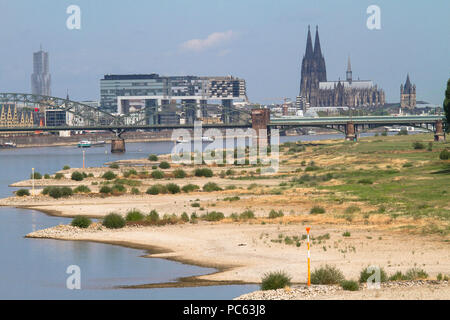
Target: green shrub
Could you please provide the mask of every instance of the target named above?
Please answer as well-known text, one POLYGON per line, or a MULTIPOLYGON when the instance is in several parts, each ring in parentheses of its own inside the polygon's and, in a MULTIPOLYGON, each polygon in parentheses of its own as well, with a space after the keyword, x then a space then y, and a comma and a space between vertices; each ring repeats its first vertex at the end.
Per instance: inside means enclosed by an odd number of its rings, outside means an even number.
POLYGON ((433 151, 433 142, 429 142, 428 144, 427 151, 433 151))
POLYGON ((159 215, 156 210, 151 210, 151 212, 146 216, 146 220, 151 221, 149 222, 155 223, 160 220, 160 219, 159 215))
POLYGON ((234 196, 232 197, 226 197, 222 200, 224 201, 228 201, 231 202, 240 200, 240 197, 238 196, 234 196))
POLYGON ((340 270, 333 266, 327 265, 323 266, 318 269, 314 270, 311 274, 311 283, 314 284, 338 284, 344 280, 344 278, 343 274, 340 270))
POLYGON ((98 191, 103 194, 108 194, 112 193, 112 188, 108 186, 104 186, 98 191))
POLYGON ((408 135, 408 132, 406 128, 401 128, 400 133, 399 131, 397 135, 408 135))
POLYGON ((114 169, 118 169, 119 168, 119 164, 115 163, 113 163, 109 165, 109 168, 114 169))
POLYGON ((278 218, 279 217, 283 217, 284 215, 283 211, 281 210, 277 211, 273 209, 272 209, 269 214, 269 218, 272 219, 278 218))
POLYGON ((445 149, 441 151, 439 157, 442 160, 449 160, 450 158, 450 151, 449 151, 446 149, 445 149))
POLYGON ((362 178, 364 179, 361 179, 357 182, 360 184, 373 184, 373 181, 372 180, 367 178, 362 178))
POLYGON ((182 191, 186 193, 192 192, 200 189, 201 188, 197 185, 193 184, 190 184, 186 185, 182 187, 182 191))
POLYGON ((189 217, 186 212, 182 212, 184 213, 181 215, 181 220, 185 222, 189 222, 189 217))
POLYGON ((413 164, 410 162, 408 162, 402 165, 404 166, 402 167, 406 168, 413 167, 413 164))
POLYGON ((209 221, 219 221, 223 219, 224 219, 224 214, 221 212, 211 211, 213 212, 209 212, 201 216, 203 217, 200 217, 204 220, 209 221))
POLYGON ((104 217, 102 224, 107 228, 112 229, 117 229, 122 228, 125 226, 126 222, 124 218, 120 215, 115 213, 111 213, 104 217))
POLYGON ((279 272, 273 272, 264 274, 261 284, 261 290, 274 290, 284 288, 291 285, 291 277, 286 274, 286 273, 282 271, 277 271, 279 272))
POLYGON ((163 179, 165 175, 163 171, 159 170, 156 170, 152 171, 151 175, 153 179, 163 179))
POLYGON ((77 171, 76 171, 72 173, 71 178, 72 180, 77 181, 82 181, 84 178, 83 174, 77 171))
POLYGON ((112 193, 118 194, 125 193, 127 190, 125 186, 121 184, 115 184, 112 188, 112 193))
POLYGON ((42 192, 43 195, 48 195, 50 190, 52 190, 50 189, 54 187, 48 186, 44 188, 42 192))
POLYGON ((420 150, 425 149, 425 145, 423 143, 416 141, 417 142, 413 142, 413 145, 412 143, 414 149, 416 150, 420 150))
POLYGON ((345 237, 350 237, 351 235, 352 234, 348 231, 344 232, 342 235, 345 237))
POLYGON ((22 197, 25 196, 30 196, 30 193, 28 189, 20 189, 16 191, 16 196, 22 197))
POLYGON ((139 195, 140 193, 139 189, 135 187, 134 186, 131 190, 131 194, 135 195, 139 195))
POLYGON ((62 197, 62 193, 60 188, 56 187, 53 187, 48 190, 48 195, 53 198, 58 199, 62 197))
POLYGON ((403 275, 401 271, 398 271, 389 277, 389 281, 396 281, 407 280, 405 276, 406 275, 403 275))
POLYGON ((192 223, 197 223, 198 217, 195 212, 191 214, 190 221, 192 223))
POLYGON ((68 170, 72 168, 68 165, 64 165, 66 166, 63 166, 63 170, 68 170))
POLYGON ((171 167, 169 163, 166 161, 164 161, 160 163, 159 166, 161 169, 169 169, 171 167))
POLYGON ((320 167, 314 165, 310 165, 309 167, 308 165, 305 169, 305 172, 316 171, 320 169, 320 167))
POLYGON ((342 280, 340 284, 343 290, 352 291, 358 291, 359 289, 359 285, 357 281, 349 280, 342 280))
POLYGON ((360 212, 361 210, 360 206, 352 205, 350 206, 345 209, 345 213, 350 214, 357 213, 355 212, 360 212))
POLYGON ((325 209, 323 207, 319 206, 314 206, 312 209, 311 207, 310 214, 323 214, 325 213, 325 209))
POLYGON ((210 182, 208 183, 206 183, 203 187, 203 191, 208 192, 218 191, 223 190, 216 184, 218 183, 210 182))
MULTIPOLYGON (((368 278, 374 274, 375 274, 376 270, 370 271, 369 270, 369 266, 365 268, 360 272, 359 282, 362 283, 363 283, 367 282, 368 278)), ((383 268, 379 268, 380 274, 380 282, 386 282, 388 278, 386 273, 384 269, 383 268)))
POLYGON ((186 172, 182 169, 175 169, 173 173, 175 178, 185 178, 186 176, 186 172))
POLYGON ((200 207, 200 203, 195 202, 191 204, 191 207, 200 207))
POLYGON ((62 197, 67 197, 73 195, 73 190, 69 187, 61 187, 61 193, 62 197))
POLYGON ((255 217, 254 212, 250 210, 246 210, 240 214, 239 218, 245 220, 250 219, 254 219, 255 217))
POLYGON ((148 160, 151 161, 158 161, 158 156, 154 154, 150 154, 152 155, 149 155, 148 160))
POLYGON ((172 194, 180 193, 181 189, 180 188, 177 184, 171 183, 170 183, 166 185, 167 191, 172 194))
POLYGON ((78 216, 74 218, 71 223, 72 226, 82 228, 87 228, 91 225, 92 221, 88 218, 84 216, 78 216))
POLYGON ((130 177, 132 175, 137 176, 138 174, 136 170, 132 169, 129 170, 124 172, 123 175, 126 178, 130 177))
POLYGON ((126 221, 140 221, 144 220, 145 216, 138 210, 134 209, 130 211, 129 211, 126 216, 126 221))
POLYGON ((55 179, 59 180, 63 178, 64 176, 64 174, 60 173, 56 173, 54 177, 55 179))
MULTIPOLYGON (((34 177, 35 180, 39 180, 42 179, 42 175, 38 172, 34 172, 34 177)), ((31 174, 30 175, 30 179, 33 179, 33 173, 31 174)))
POLYGON ((426 279, 428 278, 428 274, 422 269, 418 268, 410 268, 412 269, 408 269, 405 274, 405 278, 408 280, 415 280, 426 279))
POLYGON ((155 195, 160 194, 164 194, 168 192, 166 186, 159 184, 155 184, 148 188, 146 192, 148 194, 155 195))
POLYGON ((89 193, 91 192, 90 188, 84 185, 81 185, 77 187, 72 191, 75 193, 89 193))
POLYGON ((108 171, 104 173, 102 177, 103 178, 107 180, 112 180, 116 178, 116 173, 115 175, 112 171, 108 171))
POLYGON ((45 174, 44 177, 44 179, 51 179, 51 176, 49 174, 45 174))
POLYGON ((200 177, 212 177, 213 175, 213 173, 211 169, 207 168, 197 168, 199 169, 195 169, 194 174, 195 176, 200 177))

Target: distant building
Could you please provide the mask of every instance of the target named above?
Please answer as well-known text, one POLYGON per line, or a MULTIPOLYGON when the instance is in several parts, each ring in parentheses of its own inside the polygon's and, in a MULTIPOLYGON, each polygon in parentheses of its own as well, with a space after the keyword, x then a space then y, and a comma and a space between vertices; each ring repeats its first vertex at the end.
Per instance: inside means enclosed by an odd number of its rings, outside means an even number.
POLYGON ((245 80, 230 76, 218 77, 176 76, 161 76, 157 74, 129 74, 127 75, 106 75, 100 81, 101 108, 113 112, 117 112, 121 113, 123 111, 119 101, 122 100, 135 100, 131 104, 136 105, 136 100, 141 100, 142 107, 146 105, 144 100, 149 100, 150 97, 161 105, 161 101, 169 100, 196 101, 216 99, 217 100, 247 100, 245 80))
POLYGON ((0 104, 0 127, 34 127, 34 119, 32 111, 19 110, 15 104, 0 104))
POLYGON ((297 99, 299 105, 314 107, 341 106, 356 107, 380 106, 385 104, 385 95, 383 90, 378 88, 369 80, 353 80, 350 58, 348 59, 348 63, 346 75, 346 80, 331 81, 327 81, 326 67, 324 57, 321 51, 318 29, 316 26, 315 44, 313 49, 310 30, 308 25, 308 30, 306 50, 302 60, 301 72, 300 93, 297 99))
POLYGON ((401 108, 407 108, 412 109, 416 107, 416 88, 415 84, 411 84, 409 75, 408 73, 405 85, 401 84, 400 89, 400 104, 401 108))
POLYGON ((31 82, 32 94, 40 95, 51 96, 51 76, 49 72, 49 56, 48 52, 43 51, 41 47, 40 51, 33 53, 33 73, 31 76, 31 82))

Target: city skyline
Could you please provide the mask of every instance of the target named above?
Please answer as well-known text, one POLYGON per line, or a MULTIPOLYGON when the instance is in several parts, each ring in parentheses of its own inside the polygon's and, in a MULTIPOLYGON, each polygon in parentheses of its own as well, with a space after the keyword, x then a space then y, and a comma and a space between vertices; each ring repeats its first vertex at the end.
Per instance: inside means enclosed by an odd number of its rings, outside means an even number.
POLYGON ((70 97, 77 100, 100 100, 99 80, 106 74, 157 73, 163 75, 212 75, 229 74, 246 80, 249 100, 262 103, 279 102, 281 97, 295 98, 300 84, 301 57, 305 49, 307 25, 319 25, 323 54, 327 62, 327 72, 330 79, 344 79, 348 55, 352 56, 353 78, 371 79, 386 91, 386 102, 400 102, 399 88, 408 73, 417 87, 417 100, 423 100, 441 105, 450 63, 447 58, 450 45, 444 35, 449 26, 444 13, 449 4, 443 0, 430 4, 409 1, 407 10, 400 4, 380 1, 382 30, 369 30, 366 26, 368 1, 353 3, 346 1, 339 4, 327 1, 316 4, 288 1, 276 5, 266 1, 248 1, 238 10, 233 10, 233 4, 221 1, 199 4, 176 1, 165 4, 157 3, 152 6, 138 0, 126 9, 115 3, 75 1, 82 11, 81 30, 70 30, 65 27, 67 1, 55 4, 50 1, 41 1, 39 5, 23 1, 11 3, 2 1, 0 7, 5 14, 2 24, 7 25, 25 15, 13 32, 4 28, 0 31, 0 38, 11 43, 8 49, 0 49, 0 58, 7 63, 0 64, 0 86, 3 91, 28 92, 31 70, 30 53, 35 51, 41 42, 52 57, 53 96, 63 97, 69 89, 70 97), (192 18, 190 23, 181 29, 170 20, 180 20, 184 15, 192 18), (152 19, 143 19, 151 6, 152 19), (428 10, 434 14, 423 15, 428 10), (36 26, 37 19, 43 22, 36 26), (120 22, 113 24, 115 18, 120 22))

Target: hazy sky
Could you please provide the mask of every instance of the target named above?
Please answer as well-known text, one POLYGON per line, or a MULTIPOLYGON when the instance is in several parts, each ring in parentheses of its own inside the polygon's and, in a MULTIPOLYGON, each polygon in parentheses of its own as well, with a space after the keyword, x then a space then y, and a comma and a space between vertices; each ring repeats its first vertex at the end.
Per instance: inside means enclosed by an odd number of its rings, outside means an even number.
POLYGON ((328 80, 345 79, 347 57, 350 53, 354 78, 369 79, 385 90, 388 102, 398 102, 400 84, 404 83, 408 72, 417 89, 417 99, 442 104, 447 79, 450 77, 450 0, 417 1, 413 0, 405 1, 289 0, 127 0, 0 0, 0 92, 31 92, 32 53, 39 50, 40 43, 50 55, 50 69, 52 77, 52 96, 65 97, 67 88, 73 100, 99 99, 99 80, 107 73, 158 73, 164 75, 232 75, 244 78, 247 83, 247 93, 251 101, 266 103, 284 97, 295 98, 299 91, 301 58, 305 50, 307 26, 319 25, 321 44, 326 63, 328 80), (366 8, 373 3, 381 8, 381 30, 369 30, 366 25, 367 17, 366 8), (81 30, 70 30, 66 27, 67 7, 74 4, 81 8, 81 30))

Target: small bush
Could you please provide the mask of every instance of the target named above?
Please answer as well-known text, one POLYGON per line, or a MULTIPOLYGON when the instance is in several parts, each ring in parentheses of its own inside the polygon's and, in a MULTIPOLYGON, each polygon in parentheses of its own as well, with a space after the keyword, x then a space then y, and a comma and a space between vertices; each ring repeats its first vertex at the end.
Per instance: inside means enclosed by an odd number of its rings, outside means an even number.
POLYGON ((83 174, 80 172, 76 171, 72 173, 71 178, 72 180, 77 181, 82 181, 84 178, 83 174))
POLYGON ((195 202, 191 204, 191 207, 200 207, 200 203, 195 202))
POLYGON ((242 212, 239 217, 241 219, 245 220, 250 219, 254 219, 255 217, 254 212, 250 210, 245 210, 247 211, 242 212))
POLYGON ((22 197, 25 196, 30 196, 30 193, 28 189, 20 189, 16 191, 16 196, 22 197))
POLYGON ((169 193, 173 194, 180 193, 181 189, 180 188, 177 184, 171 183, 170 183, 166 185, 166 187, 169 193))
POLYGON ((320 167, 314 165, 310 166, 312 165, 308 166, 305 168, 305 172, 307 172, 316 171, 320 169, 320 167))
POLYGON ((161 169, 169 169, 171 167, 169 163, 166 161, 164 161, 160 163, 159 166, 161 169))
POLYGON ((449 151, 446 149, 445 149, 441 151, 439 157, 442 160, 449 160, 450 158, 450 151, 449 151))
POLYGON ((51 176, 49 174, 45 174, 44 177, 44 179, 51 179, 51 176))
POLYGON ((62 197, 67 197, 73 195, 73 190, 69 187, 62 187, 61 189, 61 193, 62 197))
POLYGON ((165 175, 163 171, 159 170, 156 170, 152 171, 151 175, 153 179, 163 179, 165 175))
POLYGON ((406 128, 401 128, 400 132, 397 133, 397 135, 408 135, 408 132, 406 128))
POLYGON ((272 209, 269 214, 269 218, 272 219, 278 218, 279 217, 283 217, 284 215, 283 211, 281 210, 277 211, 273 209, 272 209))
POLYGON ((389 277, 389 281, 397 281, 406 280, 406 278, 402 273, 401 271, 397 271, 397 272, 389 277))
POLYGON ((367 178, 362 178, 364 179, 361 179, 357 182, 360 184, 373 184, 373 181, 372 180, 367 178))
POLYGON ((213 173, 211 169, 207 168, 199 168, 194 171, 194 175, 198 177, 212 177, 213 175, 213 173))
POLYGON ((190 184, 186 185, 182 187, 182 191, 186 193, 192 192, 200 189, 201 188, 197 185, 193 184, 190 184))
POLYGON ((412 144, 414 149, 416 150, 420 150, 425 149, 425 145, 423 143, 419 142, 415 141, 417 142, 413 142, 413 144, 412 144))
POLYGON ((184 213, 181 215, 181 220, 184 222, 189 222, 189 217, 186 212, 182 212, 184 213))
POLYGON ((344 232, 342 235, 345 237, 350 237, 351 235, 352 234, 348 231, 344 232))
MULTIPOLYGON (((34 177, 35 180, 39 180, 42 179, 42 175, 38 172, 34 172, 34 177)), ((30 179, 33 179, 33 173, 31 174, 30 175, 30 179)))
MULTIPOLYGON (((368 278, 374 274, 375 272, 375 270, 371 271, 369 271, 369 267, 365 267, 360 273, 359 281, 360 283, 364 283, 367 282, 368 278)), ((379 268, 380 272, 380 282, 386 282, 387 280, 387 275, 384 269, 383 268, 379 268)))
POLYGON ((224 214, 221 212, 211 211, 213 212, 209 212, 201 216, 203 217, 200 217, 204 220, 209 221, 219 221, 223 219, 224 219, 224 214))
POLYGON ((318 269, 314 270, 311 274, 311 283, 314 284, 337 284, 341 283, 344 279, 343 273, 340 270, 333 266, 327 265, 323 266, 318 269))
POLYGON ((138 175, 137 171, 133 169, 131 169, 123 173, 123 175, 126 179, 127 178, 133 175, 136 176, 138 175))
POLYGON ((103 178, 107 180, 112 180, 116 178, 116 173, 115 175, 112 171, 108 171, 104 173, 102 177, 103 178))
POLYGON ((61 173, 56 173, 54 177, 55 179, 59 180, 63 178, 65 176, 61 173))
POLYGON ((84 185, 82 185, 77 187, 72 191, 75 193, 89 193, 91 192, 90 188, 84 185))
POLYGON ((359 290, 359 286, 358 282, 351 280, 342 280, 340 284, 343 289, 343 290, 352 291, 357 291, 359 290))
POLYGON ((91 225, 92 221, 88 218, 83 216, 78 216, 74 218, 71 223, 72 226, 82 228, 87 228, 91 225))
POLYGON ((107 228, 112 229, 117 229, 122 228, 125 226, 126 222, 124 218, 120 215, 115 213, 111 213, 104 217, 102 224, 107 228))
POLYGON ((198 217, 195 212, 191 214, 190 221, 192 223, 197 223, 198 217))
POLYGON ((119 169, 119 165, 117 163, 113 163, 109 165, 109 168, 114 169, 119 169))
POLYGON ((126 221, 141 221, 145 219, 144 214, 143 214, 138 210, 134 209, 130 211, 129 211, 126 216, 126 221))
POLYGON ((166 186, 159 184, 155 184, 147 189, 146 193, 148 194, 155 195, 160 194, 164 194, 168 192, 166 186))
POLYGON ((261 290, 274 290, 284 288, 291 285, 291 277, 286 274, 285 272, 279 271, 277 272, 273 272, 264 274, 261 285, 261 290))
POLYGON ((402 165, 404 166, 402 167, 406 168, 413 167, 413 164, 410 162, 408 162, 402 165))
POLYGON ((112 193, 112 188, 108 186, 104 186, 98 191, 103 194, 108 194, 112 193))
POLYGON ((112 193, 117 194, 127 193, 126 192, 127 190, 125 186, 121 184, 115 184, 112 188, 112 193))
POLYGON ((140 193, 139 189, 135 187, 134 186, 131 190, 131 194, 135 195, 139 195, 140 193))
POLYGON ((175 169, 173 173, 174 177, 179 179, 181 178, 185 178, 186 176, 186 172, 182 169, 175 169))
POLYGON ((208 192, 219 191, 223 190, 216 184, 218 183, 210 182, 208 183, 206 183, 203 187, 203 191, 208 192))
POLYGON ((149 222, 155 223, 159 221, 160 219, 159 215, 156 210, 151 210, 151 212, 146 216, 146 220, 151 221, 149 222))
POLYGON ((325 209, 323 207, 319 206, 314 206, 312 209, 311 207, 310 214, 323 214, 325 213, 325 209))
POLYGON ((361 208, 355 205, 352 205, 350 206, 345 209, 345 213, 348 214, 352 214, 358 212, 362 211, 361 210, 361 208))
POLYGON ((148 160, 151 161, 158 161, 158 156, 154 154, 150 154, 152 155, 149 155, 148 160))
POLYGON ((68 170, 72 168, 68 165, 64 165, 66 166, 63 166, 63 170, 68 170))
POLYGON ((412 269, 408 269, 405 274, 405 278, 408 280, 415 280, 426 279, 428 278, 428 274, 422 269, 418 268, 410 268, 412 269))

